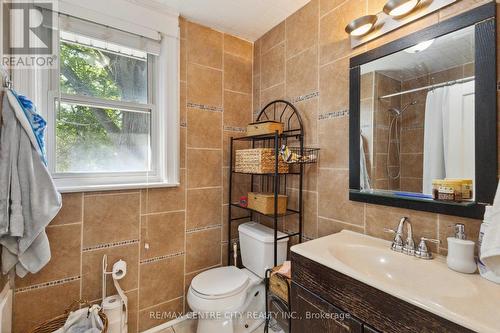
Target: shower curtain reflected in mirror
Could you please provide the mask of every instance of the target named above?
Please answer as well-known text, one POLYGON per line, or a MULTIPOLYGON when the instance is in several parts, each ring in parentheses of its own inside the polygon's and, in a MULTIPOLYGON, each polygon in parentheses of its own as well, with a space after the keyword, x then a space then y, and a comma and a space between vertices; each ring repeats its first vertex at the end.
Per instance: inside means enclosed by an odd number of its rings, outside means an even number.
POLYGON ((423 194, 432 194, 432 179, 457 178, 471 179, 475 182, 474 107, 474 80, 464 83, 456 84, 435 89, 427 94, 425 110, 423 174, 423 194))
POLYGON ((360 180, 360 188, 363 190, 370 190, 371 188, 370 181, 370 177, 368 169, 367 162, 366 154, 364 146, 365 146, 365 139, 361 133, 360 138, 360 173, 361 171, 360 180))

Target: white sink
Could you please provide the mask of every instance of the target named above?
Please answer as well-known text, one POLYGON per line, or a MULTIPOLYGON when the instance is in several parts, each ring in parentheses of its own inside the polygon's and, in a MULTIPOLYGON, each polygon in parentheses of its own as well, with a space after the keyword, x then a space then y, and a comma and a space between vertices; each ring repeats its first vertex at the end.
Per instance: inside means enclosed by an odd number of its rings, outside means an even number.
POLYGON ((461 274, 448 269, 444 258, 439 256, 432 260, 423 260, 390 250, 390 242, 350 231, 345 230, 341 232, 291 247, 292 251, 371 286, 470 329, 480 332, 500 332, 499 310, 500 306, 500 285, 485 280, 476 274, 461 274))

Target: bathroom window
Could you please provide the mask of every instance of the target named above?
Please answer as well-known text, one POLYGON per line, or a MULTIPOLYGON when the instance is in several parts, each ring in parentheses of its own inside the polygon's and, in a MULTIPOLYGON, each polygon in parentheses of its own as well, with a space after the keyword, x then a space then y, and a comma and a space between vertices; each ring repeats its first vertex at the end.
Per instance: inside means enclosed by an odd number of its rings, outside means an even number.
POLYGON ((150 157, 152 151, 151 122, 155 108, 154 99, 151 94, 153 83, 152 72, 154 67, 155 57, 146 53, 114 45, 101 45, 98 41, 61 31, 60 50, 60 102, 55 114, 55 173, 148 172, 154 171, 155 166, 150 157))
MULTIPOLYGON (((175 150, 173 143, 167 141, 168 129, 179 126, 174 122, 169 122, 165 113, 178 110, 165 110, 163 92, 159 88, 169 77, 159 62, 168 61, 162 51, 161 41, 156 41, 71 17, 60 16, 59 43, 59 71, 53 74, 52 83, 55 87, 52 98, 53 108, 48 115, 51 131, 48 136, 49 167, 60 191, 92 190, 177 185, 178 172, 167 170, 178 166, 175 156, 169 159, 166 152, 170 148, 175 150)), ((169 75, 172 80, 177 80, 177 75, 169 75)))

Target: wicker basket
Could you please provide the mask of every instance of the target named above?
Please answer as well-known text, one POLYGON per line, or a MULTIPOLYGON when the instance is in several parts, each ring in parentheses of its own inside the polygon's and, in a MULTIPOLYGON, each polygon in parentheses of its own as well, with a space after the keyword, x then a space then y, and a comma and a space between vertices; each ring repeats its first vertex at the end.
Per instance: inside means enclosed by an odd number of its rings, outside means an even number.
MULTIPOLYGON (((90 307, 92 305, 88 301, 84 300, 80 300, 72 303, 66 311, 65 309, 65 313, 52 319, 47 321, 32 329, 29 333, 52 333, 62 327, 63 327, 67 320, 70 312, 78 310, 82 306, 86 307, 90 307)), ((99 315, 103 323, 103 328, 102 333, 106 333, 108 328, 108 321, 106 315, 100 310, 99 315)))
MULTIPOLYGON (((251 209, 255 210, 264 214, 274 214, 274 206, 275 198, 273 193, 259 193, 249 192, 248 195, 248 203, 247 207, 251 209)), ((278 195, 278 207, 277 214, 285 214, 287 207, 287 195, 278 195)))
MULTIPOLYGON (((235 157, 235 172, 260 174, 273 173, 275 172, 275 153, 273 148, 258 148, 254 149, 250 149, 236 150, 235 157)), ((279 160, 278 165, 278 173, 289 173, 289 165, 283 161, 281 157, 278 157, 279 160)))
POLYGON ((270 276, 269 283, 269 287, 271 292, 275 295, 282 299, 287 305, 289 300, 288 298, 289 292, 291 285, 291 280, 281 274, 276 272, 281 268, 282 264, 272 269, 272 272, 270 276))

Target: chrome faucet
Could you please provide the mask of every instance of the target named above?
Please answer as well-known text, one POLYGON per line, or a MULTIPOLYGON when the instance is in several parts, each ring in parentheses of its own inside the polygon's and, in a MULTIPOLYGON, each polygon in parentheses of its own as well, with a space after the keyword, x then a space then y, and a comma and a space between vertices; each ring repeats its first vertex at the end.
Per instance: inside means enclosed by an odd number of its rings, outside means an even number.
POLYGON ((423 259, 432 259, 433 257, 427 246, 426 241, 427 241, 439 244, 440 240, 423 237, 422 236, 418 248, 415 248, 415 244, 413 238, 412 225, 407 217, 402 217, 399 222, 397 230, 389 229, 384 229, 385 232, 393 233, 395 236, 393 241, 391 245, 391 250, 398 252, 404 253, 408 255, 423 259), (403 230, 406 223, 407 227, 407 233, 406 240, 403 244, 403 230))
POLYGON ((413 235, 411 223, 407 217, 402 217, 399 222, 397 230, 389 229, 384 229, 384 231, 395 234, 394 240, 391 245, 391 250, 413 256, 415 253, 415 244, 413 239, 413 235), (403 230, 406 223, 407 227, 407 235, 406 240, 407 241, 403 242, 403 230))

